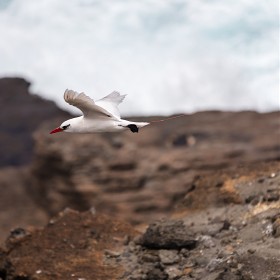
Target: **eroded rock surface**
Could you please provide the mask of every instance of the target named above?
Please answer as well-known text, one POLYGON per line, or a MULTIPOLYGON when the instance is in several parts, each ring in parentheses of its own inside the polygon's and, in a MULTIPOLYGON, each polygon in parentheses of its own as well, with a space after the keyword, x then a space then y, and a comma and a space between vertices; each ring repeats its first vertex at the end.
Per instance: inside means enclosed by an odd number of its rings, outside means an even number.
MULTIPOLYGON (((248 165, 260 162, 269 162, 280 158, 279 134, 280 120, 280 113, 260 114, 252 112, 231 113, 215 112, 204 112, 161 123, 157 123, 143 129, 136 135, 128 131, 120 134, 71 135, 67 134, 48 135, 49 127, 42 127, 35 135, 35 156, 31 169, 28 185, 30 193, 43 209, 50 217, 66 207, 71 207, 82 212, 93 206, 99 211, 122 218, 133 224, 149 223, 170 213, 176 204, 184 198, 185 205, 192 208, 197 208, 211 204, 223 205, 229 202, 238 203, 239 197, 227 190, 231 187, 223 183, 223 177, 219 177, 219 181, 215 181, 216 187, 212 188, 208 183, 211 177, 217 177, 222 170, 232 169, 232 176, 240 176, 234 171, 237 166, 241 170, 248 165), (192 140, 182 145, 174 144, 174 139, 183 134, 192 140), (193 205, 192 196, 204 191, 209 195, 200 200, 198 196, 193 205)), ((247 171, 254 172, 253 167, 249 166, 247 171)), ((269 200, 273 198, 275 194, 271 191, 269 200)))
POLYGON ((72 279, 119 279, 124 274, 125 269, 121 263, 115 261, 114 257, 120 255, 126 242, 135 236, 136 232, 132 227, 122 222, 113 220, 106 216, 96 214, 92 211, 81 213, 67 209, 57 216, 50 220, 47 226, 42 230, 39 229, 26 232, 19 230, 12 232, 10 236, 6 241, 5 248, 0 255, 6 254, 7 258, 0 257, 0 276, 3 279, 55 279, 59 280, 72 279))
MULTIPOLYGON (((280 279, 280 144, 280 112, 261 114, 253 112, 202 112, 165 122, 156 123, 143 129, 136 135, 128 131, 120 134, 73 135, 67 134, 48 135, 49 131, 67 117, 57 109, 57 119, 37 126, 38 118, 29 129, 23 127, 24 133, 32 133, 35 129, 34 140, 35 147, 31 164, 20 168, 5 167, 0 170, 0 238, 2 245, 0 252, 0 280, 34 280, 73 279, 77 280, 108 279, 132 280, 149 279, 174 279, 178 280, 203 279, 214 280, 235 279, 246 280, 250 279, 271 280, 280 279)), ((26 97, 29 84, 21 80, 15 80, 15 89, 24 87, 26 97)), ((0 140, 17 153, 18 145, 4 137, 0 140)), ((34 102, 45 105, 39 97, 24 99, 32 107, 34 102)), ((14 113, 14 124, 24 120, 21 114, 14 113)), ((27 153, 33 146, 28 139, 27 153)), ((43 115, 52 114, 52 109, 47 109, 43 115)), ((49 102, 47 108, 54 108, 49 102)), ((33 117, 38 113, 32 111, 33 117)))
POLYGON ((38 96, 30 93, 30 82, 29 82, 22 78, 0 78, 0 102, 1 106, 0 117, 0 167, 9 166, 21 166, 31 162, 33 155, 34 142, 31 134, 46 121, 51 119, 56 120, 60 118, 69 118, 70 114, 58 108, 54 102, 45 100, 38 96))
POLYGON ((200 200, 207 197, 207 192, 203 192, 197 187, 192 191, 200 193, 192 198, 193 204, 187 208, 184 198, 173 211, 171 217, 155 221, 143 229, 137 230, 123 222, 116 221, 114 217, 96 213, 95 209, 82 213, 67 209, 49 221, 48 225, 41 229, 26 230, 22 228, 15 229, 10 234, 0 255, 0 275, 4 280, 27 279, 131 279, 175 279, 179 280, 194 279, 209 279, 213 280, 232 279, 278 279, 280 274, 279 260, 280 238, 279 233, 280 201, 275 194, 272 199, 258 199, 258 203, 247 202, 247 194, 251 193, 257 196, 262 189, 262 198, 272 190, 278 195, 280 190, 280 169, 279 162, 274 162, 255 164, 246 168, 235 169, 235 177, 232 170, 218 171, 216 175, 209 176, 209 188, 217 188, 216 181, 223 182, 222 186, 229 186, 225 190, 230 198, 234 192, 233 200, 227 199, 222 203, 212 203, 193 209, 196 202, 200 205, 200 200))

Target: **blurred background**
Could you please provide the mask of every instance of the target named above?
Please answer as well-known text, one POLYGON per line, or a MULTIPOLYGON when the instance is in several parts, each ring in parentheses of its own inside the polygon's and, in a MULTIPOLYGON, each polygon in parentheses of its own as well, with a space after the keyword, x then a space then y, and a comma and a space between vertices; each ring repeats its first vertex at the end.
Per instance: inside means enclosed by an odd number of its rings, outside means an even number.
MULTIPOLYGON (((45 225, 62 210, 67 208, 105 215, 112 221, 116 218, 129 223, 135 229, 143 231, 147 225, 163 218, 174 219, 195 233, 199 246, 185 255, 177 246, 169 257, 173 262, 166 262, 166 271, 181 274, 168 278, 162 274, 163 265, 159 263, 154 253, 147 256, 148 267, 140 270, 145 255, 132 256, 130 238, 126 238, 129 250, 128 259, 140 261, 134 269, 148 274, 134 279, 273 279, 279 274, 280 196, 279 26, 279 1, 273 0, 188 0, 144 0, 140 1, 108 0, 0 0, 0 252, 0 279, 43 279, 49 273, 52 280, 65 267, 67 276, 61 278, 91 279, 97 273, 92 263, 104 263, 103 255, 89 247, 84 260, 91 261, 89 265, 78 259, 85 244, 100 243, 99 232, 109 237, 103 227, 90 228, 88 222, 81 224, 84 214, 71 215, 61 231, 52 221, 50 244, 40 237, 32 255, 32 246, 17 243, 25 234, 45 225), (185 113, 182 117, 154 123, 140 130, 138 134, 127 130, 122 133, 78 134, 59 133, 50 135, 50 131, 77 112, 62 99, 66 88, 83 91, 94 99, 99 99, 115 90, 128 95, 119 108, 125 118, 137 121, 150 121, 162 119, 169 115, 185 113), (71 251, 76 255, 73 259, 50 250, 58 240, 64 248, 71 244, 71 251), (83 270, 88 267, 91 276, 78 275, 74 270, 70 278, 69 259, 83 270), (22 271, 23 255, 27 260, 26 265, 36 276, 22 271), (164 276, 147 277, 153 269, 164 276), (190 278, 185 278, 181 273, 198 273, 190 278), (92 253, 103 260, 95 261, 91 260, 92 253), (86 232, 84 244, 80 242, 82 232, 86 232), (8 249, 3 251, 1 247, 5 240, 8 249), (50 259, 56 265, 53 270, 50 266, 50 259), (73 243, 67 232, 79 243, 73 243), (42 259, 38 268, 32 265, 42 259), (253 212, 261 215, 256 220, 253 212), (200 276, 204 268, 206 277, 200 276), (236 273, 231 277, 224 273, 236 273), (59 264, 65 259, 65 266, 59 264)), ((173 226, 168 226, 167 237, 174 236, 177 245, 177 234, 173 226)), ((106 222, 106 228, 116 229, 106 222)), ((122 235, 130 237, 130 231, 122 235)), ((183 232, 179 225, 179 236, 183 232)), ((110 237, 109 242, 117 241, 110 237)))
POLYGON ((128 95, 125 103, 121 105, 124 115, 166 115, 182 112, 190 113, 201 110, 217 109, 222 110, 256 110, 260 112, 279 110, 279 42, 278 1, 272 0, 263 1, 235 0, 222 1, 214 0, 209 1, 203 0, 190 1, 174 0, 158 1, 154 0, 136 1, 110 0, 103 1, 99 0, 43 0, 39 1, 27 0, 0 0, 0 77, 21 76, 31 82, 31 91, 44 97, 55 101, 59 106, 72 112, 73 109, 64 103, 62 96, 66 88, 83 91, 95 99, 100 98, 115 90, 128 95))

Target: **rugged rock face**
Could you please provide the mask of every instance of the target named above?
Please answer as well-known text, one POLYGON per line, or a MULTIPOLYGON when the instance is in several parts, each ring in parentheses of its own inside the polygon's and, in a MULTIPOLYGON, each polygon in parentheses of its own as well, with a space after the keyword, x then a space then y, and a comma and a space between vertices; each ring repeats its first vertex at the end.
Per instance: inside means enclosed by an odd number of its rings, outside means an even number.
MULTIPOLYGON (((218 172, 210 177, 208 184, 213 183, 212 188, 222 188, 227 192, 229 197, 234 193, 234 201, 226 200, 223 206, 215 203, 206 205, 193 211, 181 205, 180 209, 173 212, 173 217, 160 220, 150 224, 143 233, 135 231, 132 227, 111 217, 94 213, 95 209, 82 213, 71 210, 65 210, 56 217, 50 220, 47 226, 40 230, 26 230, 19 228, 11 232, 0 255, 0 277, 6 280, 25 279, 23 280, 68 279, 128 279, 132 280, 145 279, 175 279, 179 280, 202 279, 216 280, 231 279, 279 279, 280 271, 279 263, 280 259, 279 251, 280 247, 280 171, 279 162, 269 162, 264 164, 254 165, 248 175, 247 171, 242 168, 231 171, 218 172), (221 182, 217 187, 216 181, 221 182)), ((201 198, 207 198, 207 192, 200 192, 201 198)), ((199 196, 193 196, 193 203, 200 200, 199 196)))
POLYGON ((0 244, 4 241, 10 231, 11 230, 18 227, 35 226, 42 226, 46 224, 49 219, 49 215, 39 207, 37 203, 33 200, 29 193, 28 186, 29 185, 25 185, 26 176, 29 176, 29 171, 25 169, 21 169, 9 167, 0 169, 0 239, 0 244))
POLYGON ((35 159, 32 164, 30 178, 28 184, 31 194, 43 210, 51 216, 67 207, 71 207, 77 210, 84 211, 93 206, 99 211, 115 216, 120 217, 133 224, 147 223, 163 217, 171 212, 177 202, 184 200, 187 207, 193 209, 198 208, 209 203, 223 205, 225 200, 233 201, 235 197, 227 197, 221 182, 216 182, 217 188, 207 185, 208 178, 214 172, 216 177, 216 170, 234 169, 239 166, 246 166, 252 163, 276 160, 280 158, 279 133, 279 113, 259 114, 252 112, 233 113, 211 112, 202 112, 163 123, 151 125, 134 135, 128 131, 121 134, 107 134, 81 135, 65 134, 50 135, 46 134, 47 128, 36 133, 35 159), (192 203, 192 196, 197 193, 198 188, 204 189, 209 195, 192 203), (206 181, 200 188, 199 185, 202 180, 206 181), (190 195, 184 198, 187 192, 190 195))
POLYGON ((119 279, 124 273, 124 269, 121 265, 109 260, 104 260, 105 255, 112 256, 113 252, 123 250, 125 242, 135 235, 135 230, 130 226, 122 222, 114 221, 108 217, 101 215, 96 215, 90 211, 86 213, 80 213, 70 210, 66 210, 57 217, 51 220, 44 230, 34 230, 29 232, 19 228, 11 232, 9 237, 6 242, 6 250, 10 259, 2 259, 0 277, 7 279, 55 279, 59 280, 70 279, 119 279), (65 237, 61 240, 62 232, 65 237))
MULTIPOLYGON (((49 131, 53 126, 54 121, 40 125, 34 134, 35 149, 32 164, 19 168, 4 167, 0 171, 0 238, 2 245, 0 252, 0 280, 34 280, 73 279, 77 280, 108 279, 132 280, 147 279, 174 279, 178 280, 199 279, 213 280, 234 279, 261 279, 274 280, 280 277, 279 263, 280 259, 280 112, 261 114, 253 112, 202 112, 165 122, 152 124, 137 133, 78 135, 65 134, 49 135, 49 131)), ((36 128, 35 123, 30 131, 25 127, 22 134, 17 134, 19 139, 36 128)), ((59 123, 66 117, 59 114, 59 123)), ((16 129, 14 133, 22 133, 16 129)))
POLYGON ((2 78, 0 81, 0 102, 1 106, 0 117, 0 167, 7 166, 19 166, 28 163, 30 163, 33 156, 33 148, 34 144, 32 134, 45 120, 54 119, 60 117, 67 117, 70 115, 57 108, 54 102, 45 100, 35 95, 31 95, 29 92, 30 83, 22 78, 2 78))

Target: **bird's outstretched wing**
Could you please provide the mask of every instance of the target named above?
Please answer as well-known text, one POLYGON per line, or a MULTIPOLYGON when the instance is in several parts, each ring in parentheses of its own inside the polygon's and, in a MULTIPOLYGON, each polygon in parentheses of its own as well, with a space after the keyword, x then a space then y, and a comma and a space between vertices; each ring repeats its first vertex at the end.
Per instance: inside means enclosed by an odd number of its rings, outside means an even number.
POLYGON ((97 105, 90 97, 83 93, 79 93, 72 90, 65 89, 67 90, 64 93, 64 98, 66 102, 80 109, 85 117, 98 118, 115 118, 112 114, 105 109, 97 105))
POLYGON ((113 92, 101 99, 95 102, 95 104, 103 108, 107 111, 111 113, 113 115, 118 118, 120 118, 120 113, 118 107, 118 106, 124 99, 126 95, 121 95, 119 92, 115 91, 113 92))

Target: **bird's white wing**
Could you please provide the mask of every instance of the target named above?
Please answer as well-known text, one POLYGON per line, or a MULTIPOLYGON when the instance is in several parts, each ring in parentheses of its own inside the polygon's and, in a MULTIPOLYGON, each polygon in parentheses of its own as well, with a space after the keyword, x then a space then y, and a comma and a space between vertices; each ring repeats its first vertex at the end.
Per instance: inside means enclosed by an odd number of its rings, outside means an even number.
POLYGON ((111 113, 113 115, 118 118, 120 118, 120 113, 118 107, 118 106, 124 99, 126 95, 121 95, 119 92, 115 91, 114 92, 95 102, 95 104, 103 108, 107 111, 111 113))
POLYGON ((72 90, 65 89, 67 90, 64 93, 64 98, 66 102, 80 109, 85 117, 98 118, 115 118, 112 114, 105 109, 97 105, 90 97, 83 93, 79 93, 72 90))

